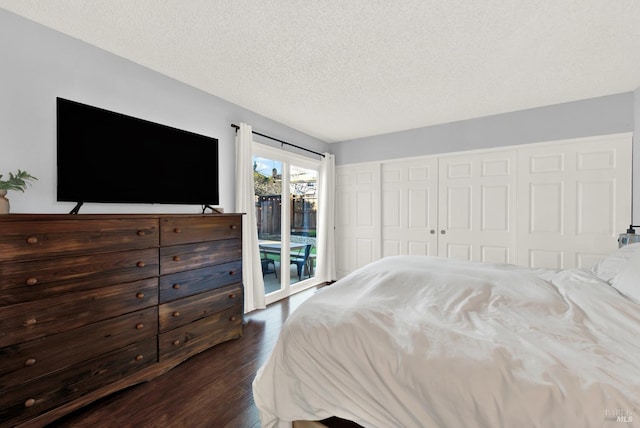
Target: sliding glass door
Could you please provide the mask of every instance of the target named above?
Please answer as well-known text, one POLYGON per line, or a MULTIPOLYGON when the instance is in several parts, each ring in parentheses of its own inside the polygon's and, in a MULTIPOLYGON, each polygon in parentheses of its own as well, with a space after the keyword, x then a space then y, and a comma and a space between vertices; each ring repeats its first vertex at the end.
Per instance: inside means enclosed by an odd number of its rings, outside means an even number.
POLYGON ((314 280, 316 268, 316 246, 318 199, 317 193, 320 162, 291 154, 282 150, 254 143, 254 178, 256 221, 267 304, 285 297, 316 284, 314 280))

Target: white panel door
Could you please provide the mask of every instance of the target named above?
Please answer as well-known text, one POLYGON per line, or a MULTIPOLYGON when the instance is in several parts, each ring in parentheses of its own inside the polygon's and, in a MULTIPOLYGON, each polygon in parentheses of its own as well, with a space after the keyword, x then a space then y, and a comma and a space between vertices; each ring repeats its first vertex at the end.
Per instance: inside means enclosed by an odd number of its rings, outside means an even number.
POLYGON ((589 138, 567 142, 557 142, 519 148, 518 155, 519 230, 518 234, 519 264, 534 267, 562 268, 591 267, 594 263, 617 247, 617 235, 625 230, 630 221, 631 199, 631 135, 621 135, 589 138))
POLYGON ((438 218, 439 222, 438 255, 448 257, 477 261, 512 263, 516 263, 516 230, 515 226, 516 186, 516 155, 514 149, 503 151, 488 151, 480 153, 465 153, 440 157, 439 163, 438 218))
POLYGON ((380 214, 380 164, 343 165, 336 168, 336 227, 337 277, 341 278, 354 270, 380 258, 380 235, 381 231, 380 214))
POLYGON ((397 255, 437 255, 437 204, 438 168, 437 157, 388 162, 382 165, 382 253, 383 257, 397 255))

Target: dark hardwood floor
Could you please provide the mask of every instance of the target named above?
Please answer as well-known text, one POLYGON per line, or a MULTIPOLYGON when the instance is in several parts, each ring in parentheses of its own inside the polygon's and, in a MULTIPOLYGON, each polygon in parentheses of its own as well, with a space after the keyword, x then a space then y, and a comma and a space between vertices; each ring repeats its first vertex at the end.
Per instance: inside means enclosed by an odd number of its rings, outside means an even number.
POLYGON ((223 343, 195 356, 163 375, 149 382, 138 385, 106 397, 72 413, 53 423, 48 427, 119 427, 148 427, 259 428, 260 424, 258 412, 253 400, 251 386, 255 373, 267 358, 275 344, 283 322, 296 307, 316 291, 315 287, 270 305, 267 309, 247 314, 243 338, 223 343))

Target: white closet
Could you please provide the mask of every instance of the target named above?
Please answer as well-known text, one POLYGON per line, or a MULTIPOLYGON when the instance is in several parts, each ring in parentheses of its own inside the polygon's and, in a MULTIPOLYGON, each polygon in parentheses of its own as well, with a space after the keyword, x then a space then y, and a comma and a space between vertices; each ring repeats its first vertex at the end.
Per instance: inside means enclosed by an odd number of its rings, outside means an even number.
POLYGON ((373 164, 360 164, 336 168, 336 249, 337 253, 336 272, 338 279, 359 267, 363 266, 381 257, 380 244, 380 216, 380 163, 373 164))
POLYGON ((404 254, 434 255, 480 261, 513 263, 528 266, 558 268, 587 267, 618 246, 615 237, 629 225, 631 204, 631 134, 614 135, 414 158, 340 166, 336 169, 338 278, 380 257, 404 254))
POLYGON ((438 158, 439 166, 438 195, 438 226, 439 230, 438 255, 468 260, 510 263, 515 262, 515 226, 516 174, 515 170, 516 154, 513 150, 500 150, 442 156, 438 158))
POLYGON ((617 235, 625 231, 631 222, 631 163, 632 151, 631 134, 589 138, 563 144, 537 144, 530 147, 524 146, 518 150, 518 201, 518 264, 529 266, 559 268, 589 267, 617 247, 617 235))
POLYGON ((383 255, 413 254, 426 255, 438 255, 438 162, 436 158, 422 158, 415 160, 406 160, 398 162, 389 162, 382 164, 382 175, 381 179, 382 193, 382 227, 381 234, 383 255))

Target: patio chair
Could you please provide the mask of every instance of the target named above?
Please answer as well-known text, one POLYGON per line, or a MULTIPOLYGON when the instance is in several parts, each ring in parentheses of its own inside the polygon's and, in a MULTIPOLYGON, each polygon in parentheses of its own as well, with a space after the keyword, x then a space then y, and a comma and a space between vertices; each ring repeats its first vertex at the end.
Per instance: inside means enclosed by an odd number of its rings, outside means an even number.
POLYGON ((297 268, 298 279, 302 280, 302 276, 303 268, 308 264, 309 256, 311 252, 312 244, 307 244, 305 247, 300 249, 297 255, 291 257, 290 264, 292 265, 296 264, 297 268))
POLYGON ((267 254, 263 252, 261 252, 261 261, 263 277, 267 274, 273 273, 277 279, 277 273, 275 265, 275 261, 272 259, 268 258, 267 254), (272 266, 271 270, 270 266, 272 266))

